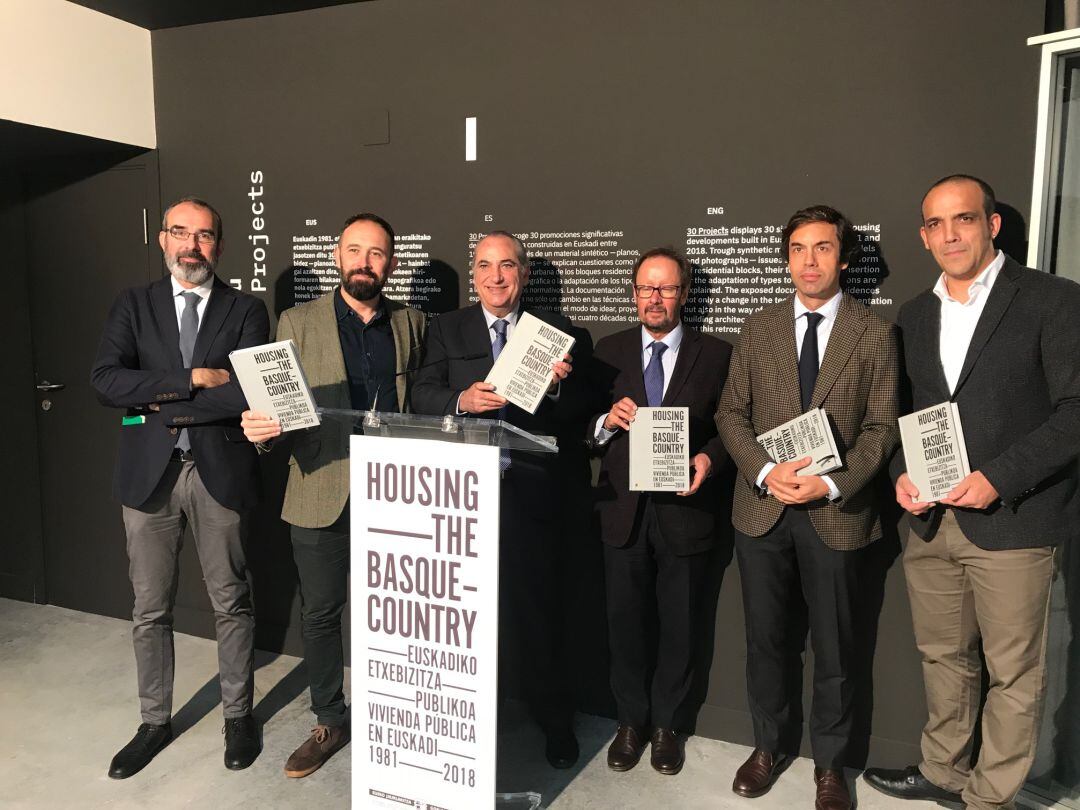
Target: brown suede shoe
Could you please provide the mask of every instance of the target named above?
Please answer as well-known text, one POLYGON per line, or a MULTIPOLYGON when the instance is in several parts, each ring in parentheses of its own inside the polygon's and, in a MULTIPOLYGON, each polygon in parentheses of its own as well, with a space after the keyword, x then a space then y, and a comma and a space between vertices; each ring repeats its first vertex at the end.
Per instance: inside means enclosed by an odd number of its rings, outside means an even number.
POLYGON ((607 763, 609 768, 616 771, 627 771, 636 766, 648 742, 647 731, 628 725, 619 725, 616 734, 607 751, 607 763))
POLYGON ((784 755, 776 756, 760 749, 755 749, 743 765, 737 770, 732 787, 733 792, 747 798, 754 798, 765 794, 771 787, 781 767, 787 761, 784 755))
POLYGON ((285 765, 284 771, 287 777, 296 778, 305 777, 318 769, 337 751, 349 742, 349 732, 346 726, 339 727, 318 725, 307 740, 291 754, 285 765))
POLYGON ((674 775, 680 772, 684 763, 683 751, 676 733, 672 729, 656 728, 653 733, 651 740, 652 746, 650 763, 657 772, 666 775, 674 775))
POLYGON ((816 793, 815 810, 851 810, 852 802, 843 771, 838 769, 827 769, 815 768, 814 777, 816 784, 816 793))

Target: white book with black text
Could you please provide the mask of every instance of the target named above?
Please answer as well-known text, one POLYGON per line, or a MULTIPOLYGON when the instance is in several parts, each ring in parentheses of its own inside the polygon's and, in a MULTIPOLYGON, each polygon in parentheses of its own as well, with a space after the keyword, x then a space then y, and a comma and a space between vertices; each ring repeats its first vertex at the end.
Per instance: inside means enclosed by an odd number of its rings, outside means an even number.
POLYGON ((970 473, 970 469, 958 407, 955 402, 946 401, 902 417, 898 420, 908 476, 918 491, 918 502, 936 502, 942 498, 970 473))
POLYGON ((292 339, 233 351, 229 356, 234 372, 247 400, 249 408, 279 420, 283 432, 320 425, 315 403, 298 358, 296 347, 292 339))
POLYGON ((576 339, 527 312, 521 314, 510 337, 484 381, 493 384, 496 393, 531 414, 535 414, 552 381, 552 368, 574 345, 576 339))
POLYGON ((689 407, 639 407, 630 425, 629 438, 629 487, 631 491, 681 492, 689 490, 689 407))
POLYGON ((812 458, 809 465, 797 471, 797 475, 822 475, 842 467, 842 460, 833 435, 826 412, 820 408, 815 408, 756 437, 774 462, 781 463, 807 457, 812 458))

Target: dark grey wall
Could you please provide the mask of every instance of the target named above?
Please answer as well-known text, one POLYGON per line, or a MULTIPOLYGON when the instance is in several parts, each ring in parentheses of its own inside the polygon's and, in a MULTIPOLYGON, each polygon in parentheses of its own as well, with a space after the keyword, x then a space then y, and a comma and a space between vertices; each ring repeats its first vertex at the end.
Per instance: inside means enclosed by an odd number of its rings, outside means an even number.
MULTIPOLYGON (((334 234, 345 216, 363 208, 383 213, 400 232, 431 235, 423 277, 443 289, 430 308, 447 309, 467 300, 468 235, 496 227, 524 233, 614 229, 630 251, 665 243, 684 247, 688 227, 780 224, 798 207, 822 200, 843 209, 855 222, 880 224, 878 276, 886 317, 936 276, 917 236, 919 199, 930 181, 958 170, 987 177, 1012 210, 1005 243, 1021 259, 1032 171, 1037 57, 1023 42, 1043 28, 1042 0, 989 0, 976 6, 927 0, 895 3, 836 0, 827 3, 612 0, 539 2, 383 0, 293 14, 154 32, 153 43, 163 201, 194 192, 221 206, 229 233, 222 271, 248 288, 265 286, 268 304, 278 310, 292 302, 293 237, 334 234), (479 160, 464 161, 464 118, 478 117, 479 160), (249 235, 269 235, 266 276, 258 275, 249 235), (252 202, 262 203, 263 231, 253 224, 252 202)), ((865 673, 865 717, 877 762, 909 762, 924 715, 921 684, 895 535, 878 544, 878 573, 886 579, 879 621, 875 604, 868 604, 867 643, 880 626, 876 658, 865 673)), ((737 573, 731 567, 719 593, 713 667, 698 732, 741 742, 750 740, 743 674, 745 654, 737 573)), ((261 518, 267 571, 277 589, 263 588, 258 600, 282 627, 295 626, 294 587, 288 580, 287 538, 273 516, 279 502, 272 498, 261 518)), ((582 662, 583 706, 604 710, 602 616, 588 615, 582 637, 594 647, 582 662)), ((586 274, 583 264, 551 258, 545 272, 566 290, 586 274)), ((599 582, 591 539, 582 539, 581 591, 599 582)), ((618 327, 609 321, 586 324, 597 337, 618 327)))

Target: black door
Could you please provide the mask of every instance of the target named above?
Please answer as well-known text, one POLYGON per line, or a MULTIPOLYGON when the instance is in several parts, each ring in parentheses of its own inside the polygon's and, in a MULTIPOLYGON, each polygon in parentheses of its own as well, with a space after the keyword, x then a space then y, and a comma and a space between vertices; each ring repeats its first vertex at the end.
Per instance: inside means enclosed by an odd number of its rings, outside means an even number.
POLYGON ((157 163, 153 152, 110 167, 84 161, 33 173, 27 178, 25 216, 34 367, 37 387, 37 417, 47 600, 54 605, 119 617, 130 617, 132 600, 120 507, 110 492, 121 412, 100 406, 89 384, 89 374, 106 314, 117 293, 125 287, 145 284, 162 273, 156 241, 159 217, 157 163))

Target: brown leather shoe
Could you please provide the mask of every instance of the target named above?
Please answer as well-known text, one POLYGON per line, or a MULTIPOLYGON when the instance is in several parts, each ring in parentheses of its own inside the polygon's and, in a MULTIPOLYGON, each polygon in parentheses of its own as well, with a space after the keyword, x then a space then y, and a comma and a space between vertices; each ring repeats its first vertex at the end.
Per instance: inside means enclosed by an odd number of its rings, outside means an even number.
POLYGON ((607 763, 609 768, 616 771, 627 771, 636 766, 648 742, 647 730, 627 725, 620 724, 607 752, 607 763))
POLYGON ((786 759, 784 755, 775 756, 770 753, 760 749, 754 749, 751 755, 737 771, 732 786, 733 792, 747 798, 755 798, 768 792, 786 759))
POLYGON ((344 726, 339 727, 318 725, 307 740, 291 754, 285 765, 284 771, 287 777, 296 778, 305 777, 318 769, 337 751, 349 742, 349 729, 344 726))
POLYGON ((651 740, 652 747, 650 761, 653 768, 660 773, 666 775, 675 775, 680 771, 684 763, 683 751, 676 733, 672 729, 656 728, 653 733, 651 740))
POLYGON ((845 777, 842 770, 815 768, 814 777, 817 786, 816 793, 815 810, 851 810, 852 803, 845 777))

